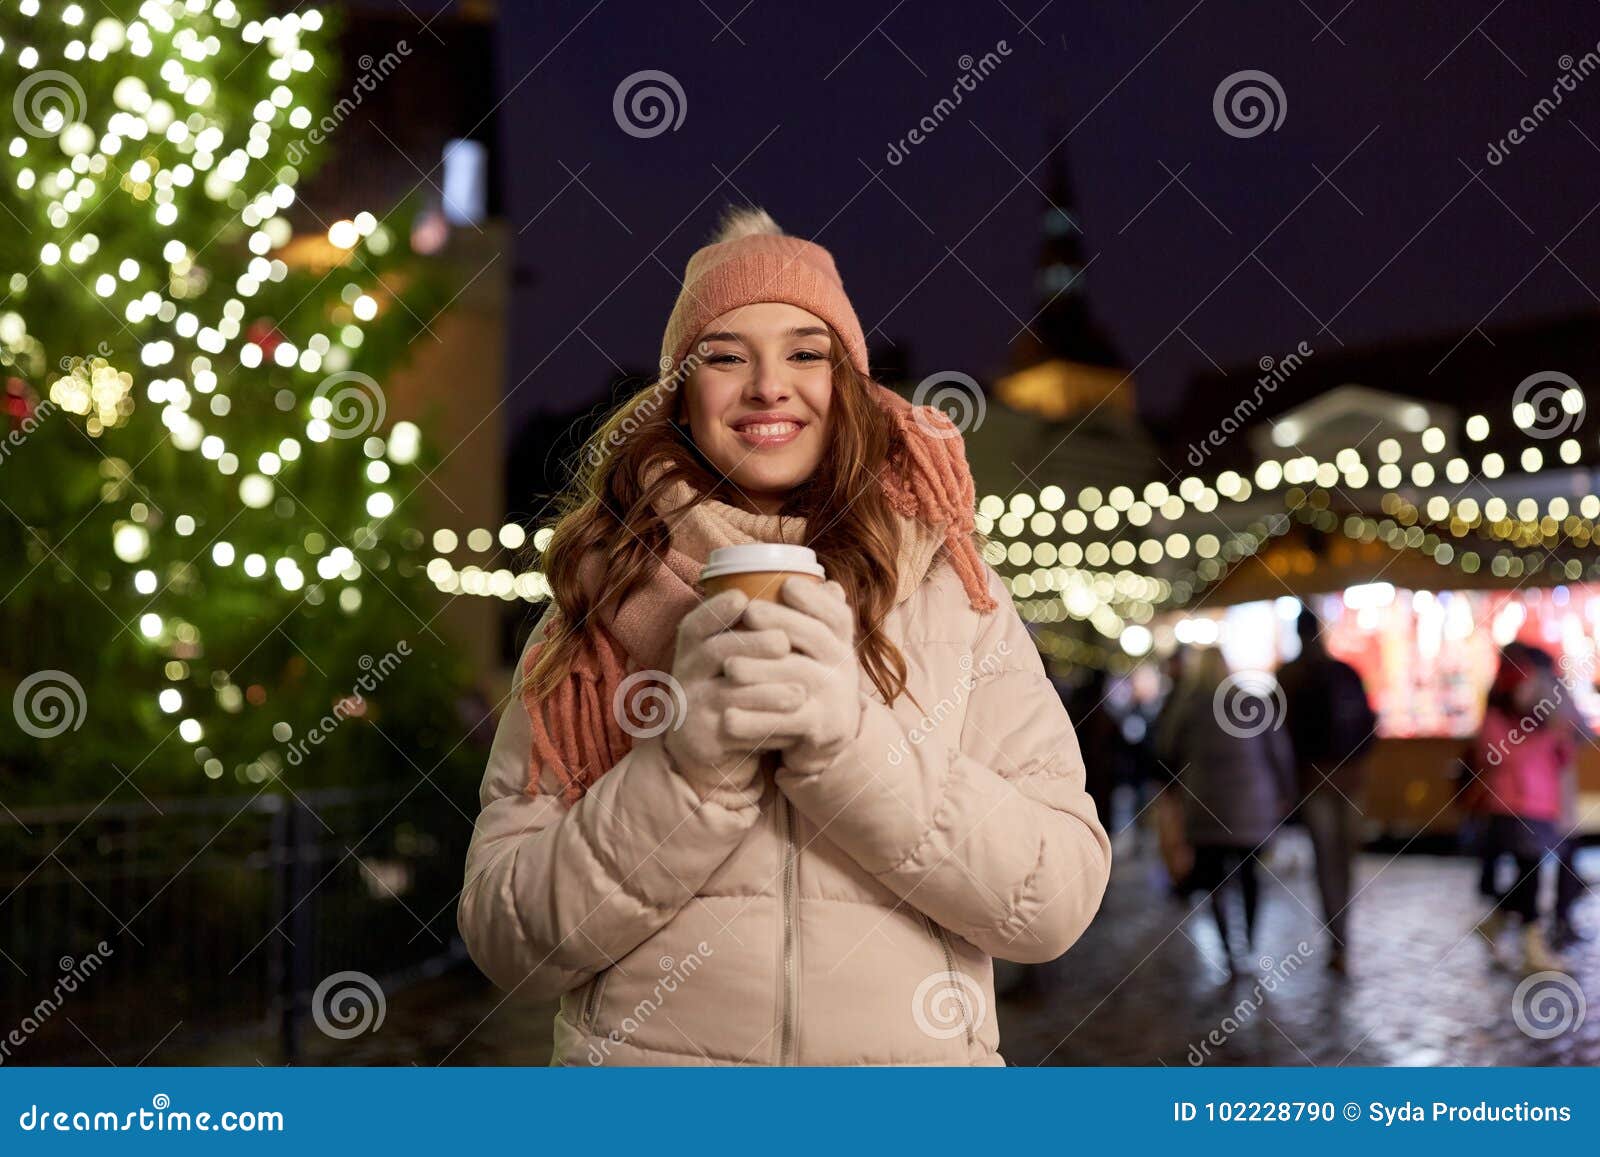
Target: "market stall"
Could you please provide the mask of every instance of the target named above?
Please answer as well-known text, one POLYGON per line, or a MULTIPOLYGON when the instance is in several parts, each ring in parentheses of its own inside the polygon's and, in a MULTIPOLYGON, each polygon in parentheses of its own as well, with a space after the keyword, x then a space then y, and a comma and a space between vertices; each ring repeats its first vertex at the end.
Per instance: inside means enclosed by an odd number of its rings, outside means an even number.
MULTIPOLYGON (((1600 734, 1600 583, 1531 587, 1486 579, 1476 587, 1459 586, 1462 573, 1383 548, 1364 550, 1355 542, 1309 566, 1304 548, 1288 542, 1263 551, 1220 582, 1202 605, 1167 617, 1157 632, 1158 641, 1220 646, 1234 671, 1273 671, 1299 652, 1295 621, 1303 601, 1324 620, 1329 652, 1357 668, 1378 718, 1378 742, 1370 754, 1366 810, 1379 834, 1402 837, 1453 832, 1460 818, 1451 802, 1460 758, 1481 721, 1485 696, 1502 646, 1515 639, 1552 653, 1561 676, 1559 687, 1595 731, 1600 734)), ((1600 833, 1600 739, 1580 746, 1580 830, 1600 833)))

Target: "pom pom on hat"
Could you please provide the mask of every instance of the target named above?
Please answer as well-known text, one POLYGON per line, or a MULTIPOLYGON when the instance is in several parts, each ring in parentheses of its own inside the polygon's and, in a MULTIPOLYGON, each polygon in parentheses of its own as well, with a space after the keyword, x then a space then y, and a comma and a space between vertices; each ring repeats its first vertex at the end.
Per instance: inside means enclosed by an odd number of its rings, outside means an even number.
POLYGON ((713 245, 759 235, 784 235, 782 229, 766 210, 753 206, 729 206, 725 211, 719 227, 709 243, 713 245))

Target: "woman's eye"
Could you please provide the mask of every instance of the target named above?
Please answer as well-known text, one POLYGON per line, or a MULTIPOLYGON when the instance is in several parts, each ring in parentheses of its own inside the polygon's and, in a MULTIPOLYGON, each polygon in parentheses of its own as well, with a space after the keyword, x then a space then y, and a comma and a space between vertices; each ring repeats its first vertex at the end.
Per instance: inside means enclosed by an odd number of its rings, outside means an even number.
MULTIPOLYGON (((811 350, 800 350, 791 354, 791 359, 807 363, 824 362, 828 360, 827 356, 811 350)), ((743 358, 736 354, 728 353, 722 353, 709 356, 706 364, 717 365, 726 365, 739 364, 743 362, 743 358)))

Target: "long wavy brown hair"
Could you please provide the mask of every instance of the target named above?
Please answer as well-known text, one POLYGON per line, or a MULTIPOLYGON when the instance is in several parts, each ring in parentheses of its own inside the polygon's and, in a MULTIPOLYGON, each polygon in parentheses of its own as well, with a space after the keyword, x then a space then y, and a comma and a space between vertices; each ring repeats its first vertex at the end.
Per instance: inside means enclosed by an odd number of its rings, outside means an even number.
MULTIPOLYGON (((677 372, 634 394, 608 416, 580 450, 571 484, 557 499, 553 533, 539 560, 565 627, 542 644, 528 677, 537 695, 548 695, 568 674, 584 639, 602 611, 618 606, 651 577, 669 544, 669 530, 655 503, 675 481, 686 481, 696 496, 693 506, 711 497, 748 509, 747 501, 707 461, 684 427, 679 426, 685 368, 697 359, 692 353, 677 372), (593 549, 609 560, 604 589, 594 596, 579 582, 579 562, 593 549), (659 461, 666 466, 648 487, 643 484, 647 469, 659 461)), ((833 389, 828 418, 828 444, 816 473, 788 494, 778 515, 807 518, 806 544, 816 551, 830 578, 839 582, 855 611, 861 663, 887 704, 905 691, 907 668, 904 656, 880 627, 895 601, 900 526, 877 475, 878 466, 888 461, 898 434, 873 395, 876 383, 858 373, 838 338, 830 332, 833 389)))

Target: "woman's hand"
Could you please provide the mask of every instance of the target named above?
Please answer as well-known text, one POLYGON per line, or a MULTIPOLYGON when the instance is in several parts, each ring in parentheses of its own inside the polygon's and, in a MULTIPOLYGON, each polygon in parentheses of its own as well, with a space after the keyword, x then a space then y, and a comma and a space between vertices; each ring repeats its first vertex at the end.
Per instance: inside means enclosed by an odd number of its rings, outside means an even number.
POLYGON ((663 744, 674 770, 690 783, 702 800, 715 798, 733 808, 758 799, 765 786, 757 781, 763 745, 732 734, 725 726, 725 711, 745 693, 724 676, 724 663, 735 656, 755 661, 777 661, 789 651, 788 639, 781 630, 744 630, 735 628, 750 599, 740 590, 726 590, 707 600, 684 616, 678 628, 671 676, 683 690, 685 709, 682 721, 664 734, 663 744))
POLYGON ((772 658, 743 653, 726 660, 727 679, 742 690, 726 713, 727 732, 750 741, 764 741, 783 750, 786 769, 811 773, 826 768, 859 732, 861 712, 859 670, 854 645, 855 616, 838 582, 819 583, 792 577, 781 586, 782 604, 755 599, 744 609, 743 622, 757 632, 779 631, 787 639, 789 654, 772 658))

